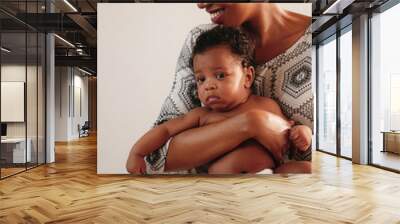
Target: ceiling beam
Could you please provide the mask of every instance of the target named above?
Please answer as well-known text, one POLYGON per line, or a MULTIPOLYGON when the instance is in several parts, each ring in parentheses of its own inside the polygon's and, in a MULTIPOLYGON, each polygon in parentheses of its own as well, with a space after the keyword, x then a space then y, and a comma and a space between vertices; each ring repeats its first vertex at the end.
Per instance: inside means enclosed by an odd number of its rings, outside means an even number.
POLYGON ((85 56, 55 56, 55 65, 58 66, 80 66, 87 67, 95 71, 97 66, 97 61, 95 57, 85 56))
POLYGON ((82 15, 73 13, 74 14, 70 13, 72 14, 67 14, 67 16, 83 29, 91 38, 96 38, 97 36, 97 31, 82 15))
POLYGON ((355 1, 356 0, 337 0, 330 4, 324 11, 323 9, 323 14, 342 14, 344 10, 345 9, 355 1))

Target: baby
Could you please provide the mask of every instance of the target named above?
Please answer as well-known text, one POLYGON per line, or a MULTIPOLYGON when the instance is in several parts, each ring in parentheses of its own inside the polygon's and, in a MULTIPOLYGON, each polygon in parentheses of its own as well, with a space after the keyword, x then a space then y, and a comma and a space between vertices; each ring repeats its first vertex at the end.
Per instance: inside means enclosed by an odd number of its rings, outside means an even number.
POLYGON ((277 116, 287 121, 288 125, 286 130, 289 136, 280 135, 286 145, 279 145, 273 144, 273 137, 261 134, 250 138, 228 153, 218 158, 215 158, 207 164, 207 171, 211 174, 223 174, 254 173, 267 168, 275 168, 282 164, 283 156, 286 152, 290 143, 296 148, 305 152, 311 143, 311 131, 307 126, 301 125, 293 126, 293 121, 289 121, 283 114, 278 104, 270 98, 252 95, 251 88, 254 78, 253 58, 255 45, 242 30, 237 28, 218 26, 201 34, 198 38, 193 50, 191 62, 197 84, 198 97, 203 106, 192 110, 180 117, 165 122, 155 127, 149 131, 136 142, 131 151, 126 165, 128 172, 135 174, 146 174, 146 168, 144 157, 157 149, 167 142, 170 138, 189 129, 208 125, 236 116, 246 114, 257 116, 277 116))

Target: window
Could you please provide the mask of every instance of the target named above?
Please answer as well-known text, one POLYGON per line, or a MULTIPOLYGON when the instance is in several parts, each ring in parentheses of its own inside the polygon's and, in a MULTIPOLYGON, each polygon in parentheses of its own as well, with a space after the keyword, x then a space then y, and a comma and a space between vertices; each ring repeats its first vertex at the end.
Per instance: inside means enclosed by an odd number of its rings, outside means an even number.
POLYGON ((345 157, 352 158, 352 34, 351 25, 342 32, 340 39, 340 155, 345 157))
POLYGON ((324 43, 320 44, 318 48, 318 100, 318 113, 317 117, 318 121, 318 144, 317 149, 336 154, 336 84, 336 36, 333 36, 324 43))
POLYGON ((375 14, 371 19, 371 97, 370 101, 371 107, 371 111, 370 118, 372 123, 370 132, 371 132, 372 149, 371 160, 372 164, 378 165, 397 170, 400 170, 400 155, 395 153, 396 149, 400 149, 400 133, 394 135, 398 137, 389 137, 393 139, 385 138, 385 135, 393 135, 392 131, 400 130, 400 66, 399 59, 400 45, 397 43, 400 38, 400 34, 396 28, 400 19, 400 5, 397 5, 381 13, 375 14), (388 149, 387 145, 392 145, 394 149, 388 149))

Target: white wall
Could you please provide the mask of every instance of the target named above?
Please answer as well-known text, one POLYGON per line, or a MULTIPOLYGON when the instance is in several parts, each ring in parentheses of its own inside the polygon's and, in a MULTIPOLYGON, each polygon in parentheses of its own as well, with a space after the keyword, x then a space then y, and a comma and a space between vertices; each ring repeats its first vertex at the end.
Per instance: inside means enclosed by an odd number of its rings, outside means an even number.
POLYGON ((67 122, 69 114, 68 113, 69 104, 68 102, 69 98, 68 93, 68 86, 70 82, 68 73, 68 67, 56 67, 55 70, 55 128, 55 141, 68 141, 68 122, 67 122))
POLYGON ((75 110, 75 111, 72 115, 72 127, 71 134, 73 138, 79 138, 79 133, 77 128, 78 124, 81 126, 83 125, 85 121, 88 121, 88 76, 82 76, 81 72, 75 69, 74 81, 73 86, 74 84, 74 91, 75 96, 73 96, 74 100, 74 106, 73 110, 75 110), (80 92, 79 94, 78 92, 79 90, 80 92), (79 96, 80 93, 80 97, 79 96))
MULTIPOLYGON (((24 65, 12 64, 8 64, 10 65, 2 65, 1 68, 1 80, 4 81, 19 81, 27 83, 26 82, 26 71, 28 71, 28 74, 32 74, 33 69, 32 65, 27 67, 24 65)), ((26 123, 24 122, 9 122, 11 123, 7 123, 7 137, 25 137, 26 123)))
MULTIPOLYGON (((197 25, 211 22, 209 16, 204 10, 199 10, 195 4, 138 4, 104 4, 98 3, 98 79, 98 128, 97 132, 98 138, 97 170, 99 174, 107 174, 126 173, 125 168, 126 159, 133 144, 142 134, 150 128, 157 117, 162 104, 170 89, 173 81, 176 62, 184 40, 189 31, 197 25)), ((306 14, 311 15, 311 4, 287 5, 306 14)))
POLYGON ((55 141, 67 141, 79 138, 78 137, 78 124, 83 125, 84 122, 88 120, 88 78, 75 68, 69 67, 56 67, 55 74, 56 72, 55 83, 55 141), (82 114, 80 114, 76 105, 79 104, 77 96, 77 90, 81 89, 81 97, 80 97, 82 108, 82 114))

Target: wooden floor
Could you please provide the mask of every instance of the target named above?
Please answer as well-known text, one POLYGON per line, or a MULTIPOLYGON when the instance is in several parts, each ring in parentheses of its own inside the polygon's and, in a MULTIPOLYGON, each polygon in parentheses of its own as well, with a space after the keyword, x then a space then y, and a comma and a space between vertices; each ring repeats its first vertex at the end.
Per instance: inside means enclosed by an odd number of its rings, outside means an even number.
POLYGON ((26 170, 25 166, 24 168, 1 168, 1 178, 2 178, 18 173, 26 170))
POLYGON ((386 167, 392 168, 393 169, 400 170, 400 154, 398 154, 390 152, 382 152, 378 150, 377 150, 375 151, 374 152, 373 157, 372 159, 374 164, 380 165, 386 167))
POLYGON ((12 167, 1 168, 1 178, 5 178, 12 175, 25 171, 28 169, 31 169, 37 167, 37 164, 35 163, 29 163, 28 163, 26 168, 25 165, 26 164, 18 164, 17 167, 12 167))
POLYGON ((400 175, 368 166, 352 165, 350 161, 341 159, 318 152, 314 153, 313 162, 314 173, 310 175, 269 176, 181 177, 134 177, 126 175, 100 176, 96 175, 96 142, 93 136, 79 141, 56 145, 56 163, 39 167, 0 181, 0 223, 179 223, 374 223, 400 223, 400 175))

